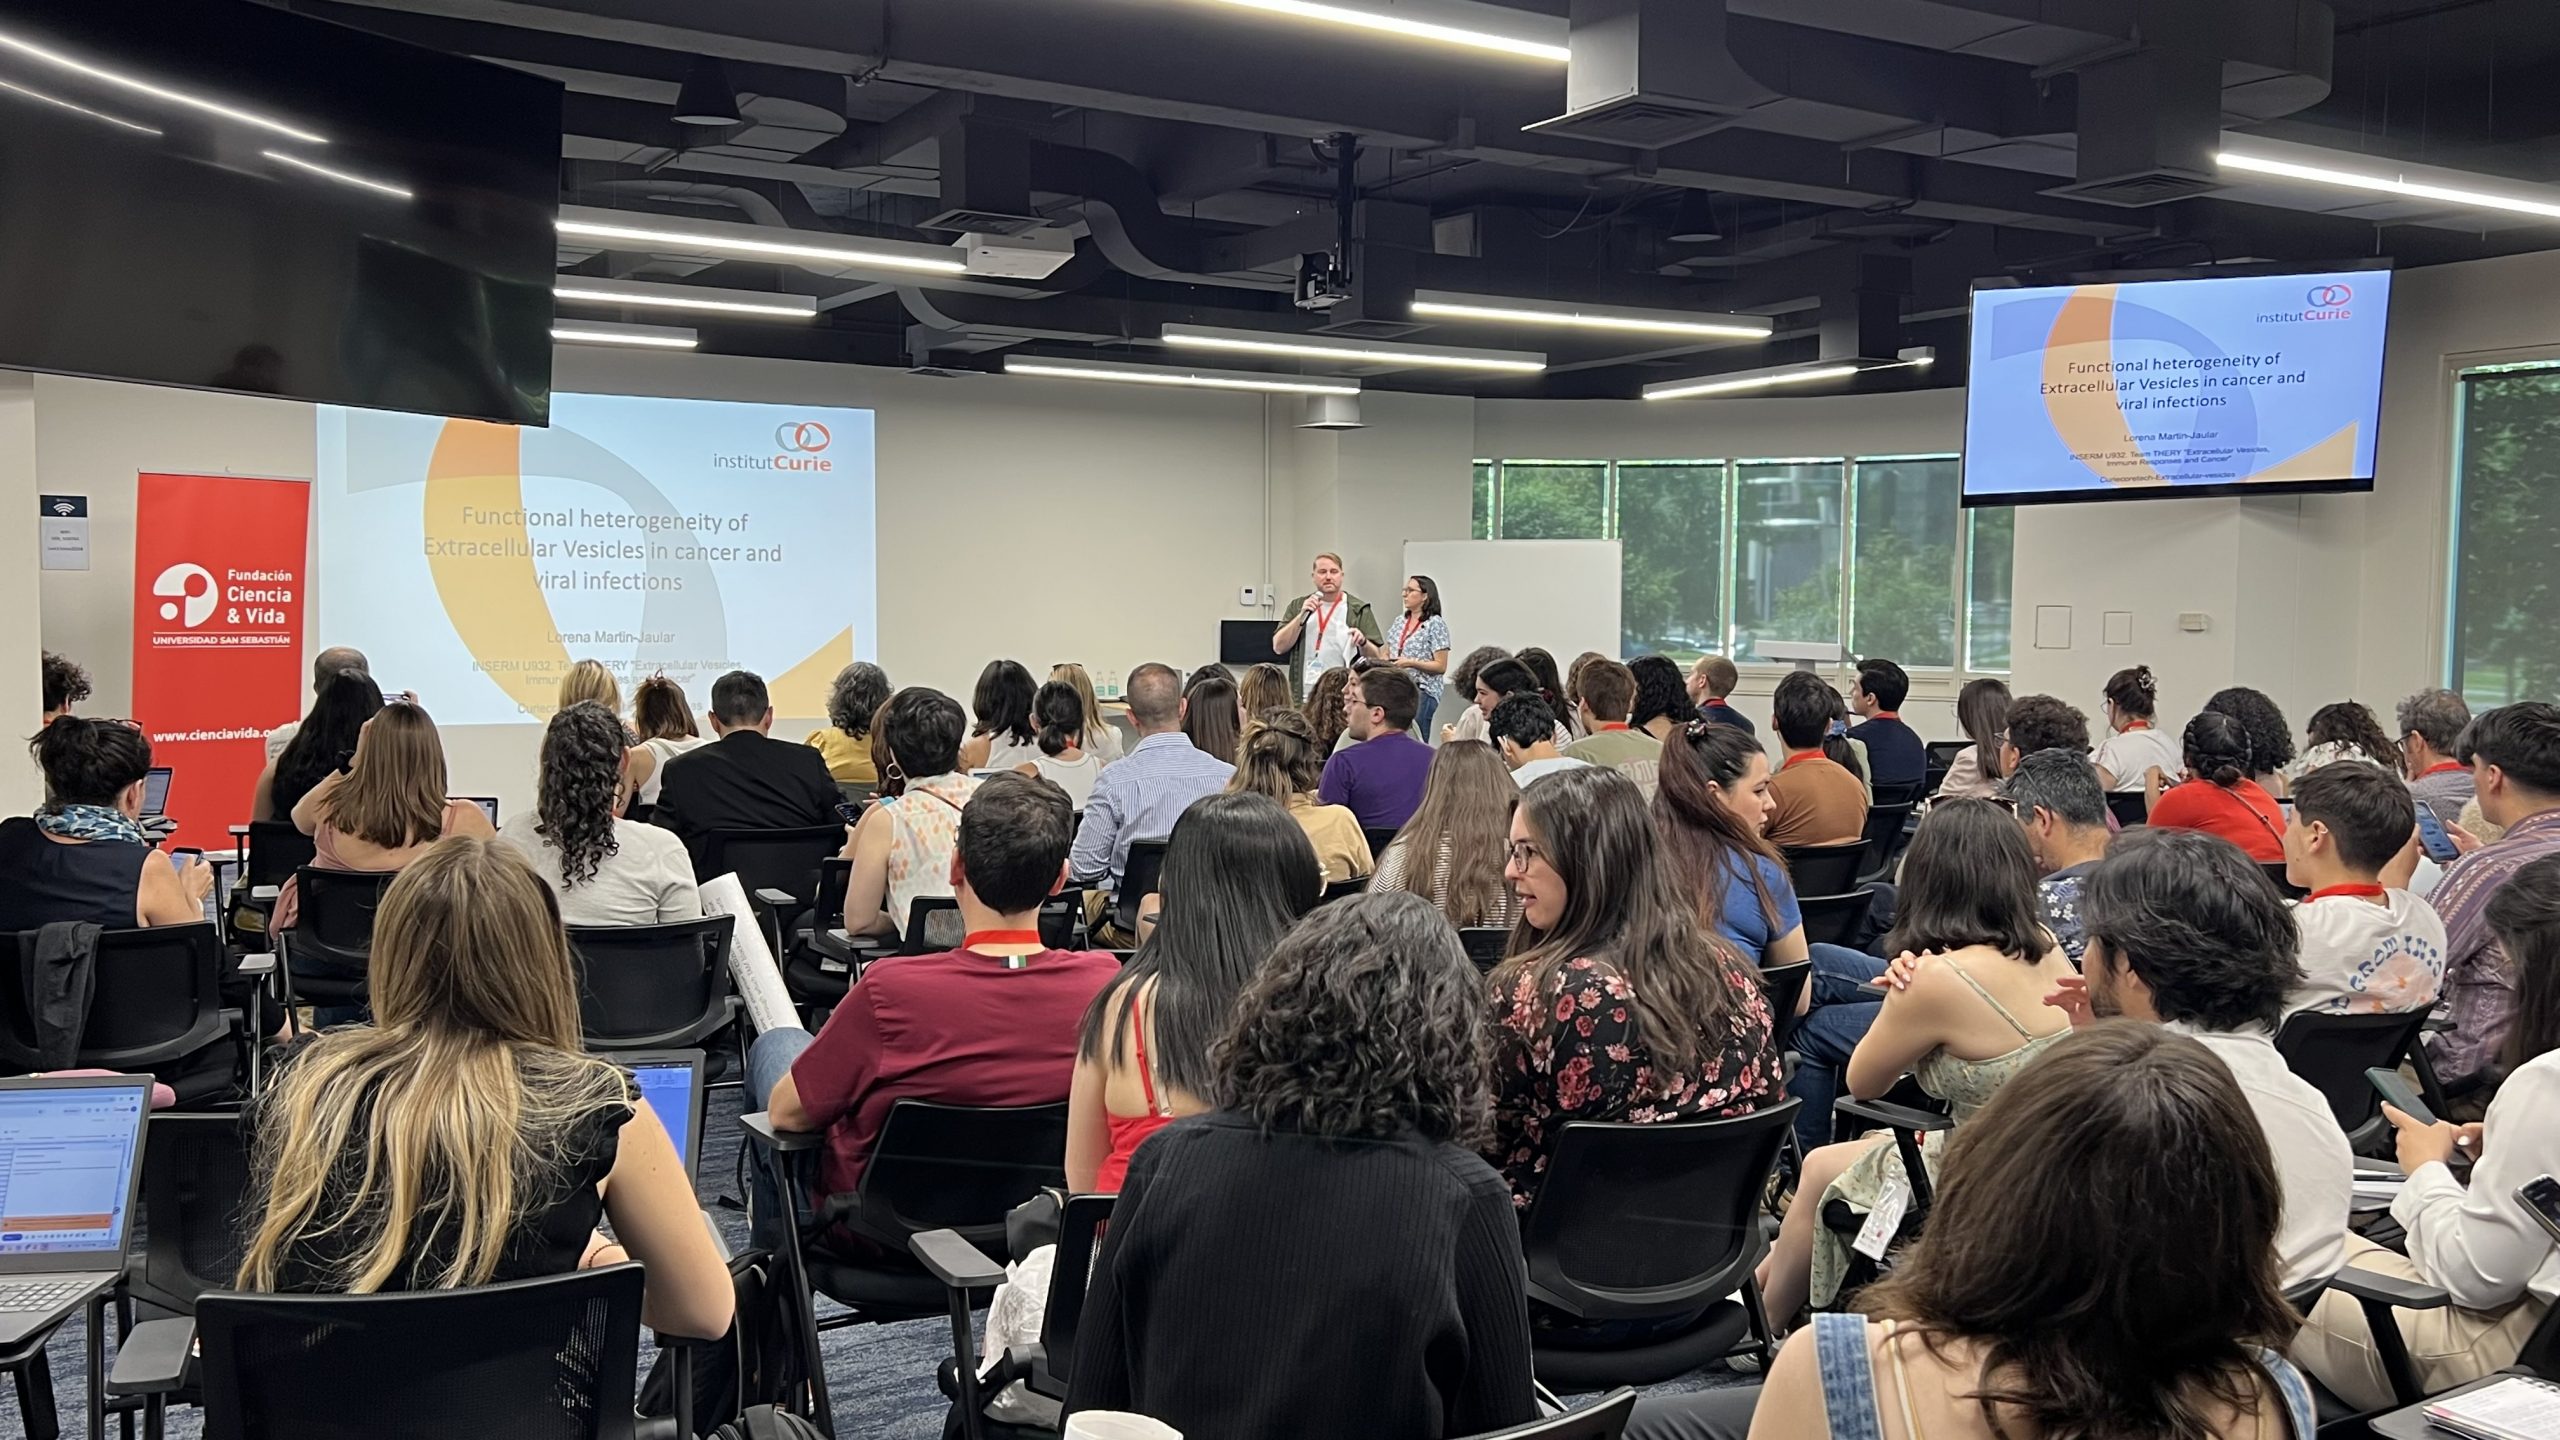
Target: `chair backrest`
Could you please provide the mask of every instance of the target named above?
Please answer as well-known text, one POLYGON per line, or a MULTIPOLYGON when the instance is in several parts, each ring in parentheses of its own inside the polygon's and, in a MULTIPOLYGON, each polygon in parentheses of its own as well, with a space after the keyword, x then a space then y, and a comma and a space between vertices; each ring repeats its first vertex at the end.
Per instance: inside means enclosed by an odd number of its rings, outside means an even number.
POLYGON ((862 1175, 849 1225, 901 1253, 910 1237, 925 1230, 950 1228, 982 1246, 1001 1242, 1006 1212, 1046 1186, 1062 1186, 1067 1105, 980 1109, 904 1098, 893 1105, 862 1175))
POLYGON ((1928 742, 1925 747, 1925 767, 1922 788, 1924 797, 1937 794, 1957 755, 1974 742, 1967 740, 1928 742))
POLYGON ((628 1440, 634 1432, 637 1352, 643 1282, 640 1266, 628 1264, 468 1289, 360 1295, 204 1294, 197 1307, 207 1440, 444 1440, 457 1436, 504 1436, 511 1440, 628 1440))
POLYGON ((837 788, 844 803, 867 804, 877 797, 878 781, 837 781, 837 788))
POLYGON ((289 821, 253 821, 246 828, 244 847, 244 874, 239 883, 242 887, 280 886, 300 869, 312 863, 316 853, 315 838, 304 834, 289 821))
POLYGON ((1589 1320, 1667 1318, 1690 1315, 1743 1286, 1766 1247, 1759 1221, 1766 1185, 1800 1102, 1787 1100, 1735 1118, 1645 1124, 1573 1122, 1558 1133, 1548 1172, 1523 1227, 1529 1295, 1589 1320))
POLYGON ((1907 810, 1913 807, 1924 797, 1926 779, 1898 784, 1875 783, 1871 785, 1871 806, 1901 805, 1907 810))
POLYGON ((1856 947, 1859 933, 1866 926, 1875 892, 1859 890, 1846 894, 1801 896, 1799 902, 1805 940, 1809 942, 1856 947))
POLYGON ((908 955, 929 954, 958 948, 964 940, 956 898, 949 896, 917 896, 911 902, 899 952, 908 955))
POLYGON ((1457 932, 1465 952, 1480 970, 1490 971, 1504 958, 1512 931, 1508 928, 1484 926, 1480 927, 1461 927, 1457 932))
POLYGON ((2301 900, 2309 894, 2308 888, 2295 885, 2288 877, 2288 865, 2284 862, 2261 862, 2259 866, 2281 895, 2288 899, 2301 900))
POLYGON ((1755 976, 1771 1008, 1773 1025, 1773 1050, 1781 1055, 1788 1051, 1801 1017, 1797 1013, 1798 1003, 1811 978, 1811 960, 1756 967, 1755 976))
POLYGON ((2375 1014, 2296 1013, 2286 1020, 2273 1041, 2292 1073, 2322 1092, 2342 1130, 2352 1133, 2378 1116, 2381 1099, 2364 1073, 2369 1068, 2396 1069, 2429 1013, 2423 1008, 2406 1012, 2375 1014))
POLYGON ((815 826, 778 829, 715 830, 708 833, 697 873, 709 879, 733 871, 750 898, 760 889, 776 889, 804 902, 814 899, 821 863, 844 849, 846 828, 839 822, 815 826))
POLYGON ((298 913, 289 946, 297 957, 314 959, 361 971, 368 965, 376 911, 398 872, 353 872, 305 865, 297 874, 298 913))
MULTIPOLYGON (((228 1026, 218 988, 224 961, 218 926, 212 922, 102 933, 93 970, 93 987, 76 1063, 88 1067, 174 1075, 187 1067, 182 1063, 224 1037, 228 1026)), ((0 1072, 23 1073, 42 1068, 46 1037, 27 1005, 21 967, 24 944, 34 933, 0 932, 0 1072)))
POLYGON ((1879 802, 1869 807, 1863 832, 1863 843, 1868 862, 1867 875, 1887 873, 1903 847, 1906 824, 1914 808, 1914 802, 1906 801, 1888 804, 1881 801, 1885 787, 1878 787, 1879 802))
POLYGON ((1091 1266, 1099 1247, 1101 1226, 1110 1218, 1116 1195, 1070 1195, 1061 1211, 1049 1289, 1045 1303, 1042 1334, 1047 1372, 1062 1394, 1071 1373, 1082 1303, 1089 1284, 1091 1266))
POLYGON ((853 861, 839 856, 830 856, 820 862, 810 921, 813 928, 833 928, 842 925, 853 861))
POLYGON ((1086 942, 1083 924, 1085 893, 1081 888, 1069 888, 1045 902, 1039 912, 1038 925, 1044 944, 1056 949, 1081 948, 1086 942))
POLYGON ((1590 1404, 1498 1432, 1486 1432, 1467 1440, 1620 1440, 1638 1397, 1636 1390, 1622 1386, 1590 1404))
POLYGON ((1383 856, 1387 848, 1400 832, 1400 827, 1363 827, 1363 834, 1373 858, 1383 856))
POLYGON ((251 1177, 247 1134, 237 1114, 162 1113, 154 1116, 146 1129, 143 1177, 143 1216, 152 1242, 144 1247, 142 1281, 136 1297, 182 1313, 190 1313, 200 1295, 232 1286, 243 1251, 243 1223, 251 1177))
POLYGON ((2107 806, 2120 828, 2129 828, 2147 825, 2148 797, 2144 790, 2110 791, 2106 797, 2107 806))
POLYGON ((1114 923, 1122 932, 1133 936, 1136 932, 1139 900, 1157 888, 1169 839, 1160 837, 1151 839, 1138 839, 1131 842, 1118 890, 1114 898, 1114 923))
POLYGON ((1363 894, 1368 888, 1372 877, 1368 875, 1359 875, 1328 883, 1318 901, 1319 905, 1331 903, 1363 894))
POLYGON ((1852 843, 1814 847, 1785 847, 1780 853, 1796 893, 1802 896, 1835 896, 1854 890, 1867 858, 1869 846, 1864 838, 1852 843))
POLYGON ((700 919, 630 927, 569 927, 568 935, 577 976, 582 1028, 588 1048, 600 1051, 694 1047, 730 1022, 731 979, 727 958, 736 918, 726 913, 700 919))

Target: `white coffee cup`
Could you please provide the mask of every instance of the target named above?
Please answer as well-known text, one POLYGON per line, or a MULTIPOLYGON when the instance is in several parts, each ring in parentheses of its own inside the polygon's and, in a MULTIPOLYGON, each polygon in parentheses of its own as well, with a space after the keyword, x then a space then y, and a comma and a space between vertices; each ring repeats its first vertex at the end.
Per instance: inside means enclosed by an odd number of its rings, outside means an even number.
POLYGON ((1064 1426, 1062 1440, 1181 1440, 1181 1433, 1163 1422, 1140 1414, 1106 1411, 1080 1411, 1068 1417, 1064 1426))

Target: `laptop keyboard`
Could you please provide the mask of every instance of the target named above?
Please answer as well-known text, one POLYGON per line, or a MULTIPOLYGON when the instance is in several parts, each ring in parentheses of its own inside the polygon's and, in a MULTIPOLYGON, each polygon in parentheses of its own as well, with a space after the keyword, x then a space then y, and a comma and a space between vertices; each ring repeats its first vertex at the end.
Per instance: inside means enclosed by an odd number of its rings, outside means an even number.
POLYGON ((0 1313, 17 1313, 50 1310, 69 1303, 89 1287, 86 1282, 33 1281, 29 1282, 0 1282, 0 1313))

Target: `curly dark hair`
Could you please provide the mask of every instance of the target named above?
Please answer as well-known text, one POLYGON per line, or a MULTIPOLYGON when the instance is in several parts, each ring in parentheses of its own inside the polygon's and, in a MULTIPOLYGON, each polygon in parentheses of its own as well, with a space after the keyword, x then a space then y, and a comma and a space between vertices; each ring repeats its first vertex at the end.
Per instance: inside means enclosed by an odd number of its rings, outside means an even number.
POLYGON ((873 663, 856 661, 842 668, 832 682, 826 705, 828 717, 834 728, 855 739, 867 738, 872 718, 893 691, 883 668, 873 663))
POLYGON ((44 707, 47 713, 61 712, 74 703, 86 700, 92 694, 92 681, 85 669, 67 657, 46 650, 41 656, 41 675, 44 707))
POLYGON ((539 761, 536 831, 559 849, 563 889, 573 889, 594 879, 604 861, 618 851, 614 820, 628 735, 618 717, 598 701, 582 701, 559 710, 547 725, 539 761))
POLYGON ((2196 830, 2144 827, 2123 833, 2084 880, 2082 907, 2093 996, 2101 1014, 2111 1013, 2095 973, 2102 965, 2129 970, 2145 982, 2159 1020, 2222 1033, 2256 1025, 2272 1030, 2282 1018, 2286 996, 2301 980, 2298 928, 2284 899, 2260 867, 2230 841, 2196 830))
POLYGON ((1697 718, 1696 707, 1686 691, 1686 678, 1678 664, 1663 656, 1648 654, 1626 663, 1637 685, 1630 720, 1632 728, 1643 729, 1656 717, 1666 717, 1675 723, 1684 724, 1697 718))
POLYGON ((2306 737, 2310 745, 2335 744, 2360 752, 2374 764, 2397 774, 2403 769, 2401 753, 2370 708, 2356 701, 2348 700, 2323 706, 2313 713, 2307 726, 2306 737))
POLYGON ((1423 897, 1406 891, 1362 895, 1315 910, 1283 938, 1236 1001, 1236 1020, 1212 1051, 1219 1106, 1253 1119, 1264 1129, 1340 1139, 1392 1137, 1409 1129, 1430 1140, 1473 1143, 1490 1129, 1485 986, 1446 919, 1423 897))
POLYGON ((2246 734, 2254 774, 2273 773, 2291 762, 2297 754, 2290 726, 2279 707, 2265 693, 2246 687, 2232 687, 2216 692, 2205 701, 2202 711, 2226 715, 2238 721, 2246 734))

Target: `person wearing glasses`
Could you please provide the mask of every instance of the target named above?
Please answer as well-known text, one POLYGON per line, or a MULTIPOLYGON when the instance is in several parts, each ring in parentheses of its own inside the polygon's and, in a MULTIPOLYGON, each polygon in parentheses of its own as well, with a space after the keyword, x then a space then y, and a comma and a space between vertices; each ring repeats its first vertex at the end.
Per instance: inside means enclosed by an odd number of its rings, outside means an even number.
POLYGON ((1428 716, 1436 710, 1451 652, 1450 635, 1436 582, 1428 575, 1409 576, 1402 590, 1403 612, 1382 641, 1362 638, 1362 651, 1370 663, 1401 669, 1412 677, 1422 693, 1418 715, 1428 716))
POLYGON ((2473 717, 2461 694, 2445 689, 2428 689, 2402 700, 2395 710, 2401 758, 2412 794, 2446 825, 2457 824, 2466 804, 2475 798, 2475 780, 2471 769, 2457 757, 2460 737, 2473 717))
POLYGON ((152 763, 150 741, 130 720, 88 719, 66 713, 55 717, 30 745, 45 776, 46 800, 34 816, 0 820, 0 871, 10 878, 0 889, 0 930, 30 931, 55 922, 91 923, 113 930, 203 922, 204 903, 213 883, 212 871, 200 855, 181 864, 158 853, 140 823, 143 783, 152 763))

